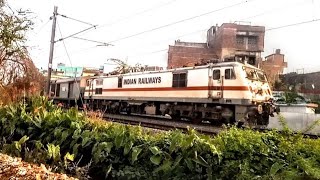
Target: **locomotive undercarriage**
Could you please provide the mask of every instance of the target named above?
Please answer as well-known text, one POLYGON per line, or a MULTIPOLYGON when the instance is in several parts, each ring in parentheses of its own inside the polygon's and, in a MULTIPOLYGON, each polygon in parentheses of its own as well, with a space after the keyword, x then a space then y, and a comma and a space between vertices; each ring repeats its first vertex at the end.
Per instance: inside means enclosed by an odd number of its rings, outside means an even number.
POLYGON ((130 113, 145 115, 156 115, 169 116, 175 120, 188 120, 196 124, 204 122, 209 122, 214 125, 229 124, 234 124, 237 122, 238 126, 246 125, 251 127, 264 126, 269 125, 269 115, 273 113, 269 105, 266 103, 258 105, 246 106, 226 104, 206 103, 185 103, 180 102, 176 103, 154 102, 144 102, 118 101, 94 100, 91 105, 93 105, 93 110, 98 110, 98 109, 107 113, 117 114, 121 113, 132 114, 130 113))

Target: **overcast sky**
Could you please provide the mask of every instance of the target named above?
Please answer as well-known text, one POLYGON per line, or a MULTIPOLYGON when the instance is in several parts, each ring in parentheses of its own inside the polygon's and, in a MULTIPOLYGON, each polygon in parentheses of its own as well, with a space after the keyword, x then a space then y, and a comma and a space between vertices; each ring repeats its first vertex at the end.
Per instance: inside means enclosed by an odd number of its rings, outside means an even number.
MULTIPOLYGON (((138 62, 142 64, 167 66, 167 50, 169 45, 173 45, 176 39, 183 41, 206 42, 206 30, 214 25, 228 22, 243 21, 252 25, 264 26, 268 29, 320 18, 320 0, 251 0, 247 1, 239 0, 199 0, 195 1, 189 0, 119 0, 115 1, 97 0, 84 1, 80 0, 7 0, 14 9, 28 9, 35 13, 35 26, 33 31, 28 34, 29 38, 28 45, 32 48, 30 53, 37 67, 47 69, 52 21, 48 20, 52 14, 54 5, 58 6, 58 13, 73 18, 98 25, 97 28, 78 35, 78 37, 105 42, 110 42, 115 46, 98 46, 94 43, 72 38, 64 40, 66 47, 70 55, 70 59, 73 66, 82 66, 97 67, 106 63, 108 58, 117 58, 127 60, 131 65, 138 62), (205 13, 222 8, 224 9, 203 16, 128 38, 122 38, 205 13), (224 8, 238 3, 242 4, 232 7, 224 8)), ((264 57, 279 48, 288 62, 288 72, 298 69, 305 68, 305 72, 320 71, 319 45, 320 39, 320 21, 313 22, 274 30, 266 31, 265 40, 264 57)), ((58 16, 58 25, 56 33, 56 39, 78 32, 90 26, 58 16), (62 30, 60 35, 58 26, 62 30)), ((56 42, 53 63, 54 68, 60 62, 71 65, 62 42, 56 42)))

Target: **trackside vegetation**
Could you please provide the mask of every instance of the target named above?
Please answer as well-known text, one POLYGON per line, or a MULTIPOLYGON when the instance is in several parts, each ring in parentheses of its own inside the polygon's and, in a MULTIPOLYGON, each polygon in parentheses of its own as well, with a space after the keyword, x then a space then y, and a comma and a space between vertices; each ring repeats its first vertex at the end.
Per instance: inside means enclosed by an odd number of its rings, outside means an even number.
POLYGON ((213 137, 200 134, 191 129, 186 134, 179 131, 159 132, 150 131, 140 127, 125 125, 89 118, 82 113, 74 109, 65 111, 54 105, 44 97, 38 97, 28 101, 0 107, 0 148, 2 152, 15 156, 19 156, 26 161, 45 164, 57 172, 63 172, 84 179, 88 178, 97 179, 320 179, 320 140, 305 138, 300 134, 294 134, 288 129, 281 133, 275 131, 259 132, 248 129, 238 129, 234 127, 228 129, 213 137))

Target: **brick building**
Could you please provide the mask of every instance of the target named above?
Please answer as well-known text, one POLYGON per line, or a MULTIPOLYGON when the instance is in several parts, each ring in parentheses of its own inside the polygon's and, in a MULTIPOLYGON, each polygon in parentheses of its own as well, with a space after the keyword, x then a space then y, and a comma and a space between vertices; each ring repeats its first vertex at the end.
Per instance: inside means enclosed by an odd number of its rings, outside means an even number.
POLYGON ((232 23, 223 23, 220 27, 216 26, 212 26, 207 32, 207 43, 197 43, 176 41, 174 46, 169 46, 168 59, 168 68, 172 68, 186 66, 192 66, 196 64, 202 63, 202 61, 207 61, 215 59, 218 59, 222 61, 238 61, 242 62, 246 61, 250 64, 257 66, 261 61, 261 53, 264 48, 264 38, 265 28, 262 26, 256 26, 244 25, 232 23))
POLYGON ((283 74, 284 68, 287 68, 287 62, 285 62, 283 53, 282 55, 280 49, 276 49, 276 52, 270 55, 266 56, 264 61, 261 62, 260 67, 260 68, 264 70, 267 75, 269 81, 272 85, 277 81, 279 80, 279 75, 283 74))
POLYGON ((168 68, 174 68, 186 66, 193 66, 206 60, 217 59, 217 55, 213 52, 213 49, 209 48, 206 43, 180 42, 182 41, 175 41, 175 46, 169 46, 168 59, 168 68))

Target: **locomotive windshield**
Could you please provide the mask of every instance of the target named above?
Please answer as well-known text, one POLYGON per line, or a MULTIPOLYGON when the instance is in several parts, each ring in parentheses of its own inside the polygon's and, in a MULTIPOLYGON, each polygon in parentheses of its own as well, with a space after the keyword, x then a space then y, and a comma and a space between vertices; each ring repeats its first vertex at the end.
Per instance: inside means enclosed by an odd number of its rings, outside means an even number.
POLYGON ((256 80, 263 81, 263 82, 267 81, 265 74, 263 71, 258 70, 251 68, 246 67, 245 70, 246 74, 246 78, 250 79, 251 80, 256 80))

